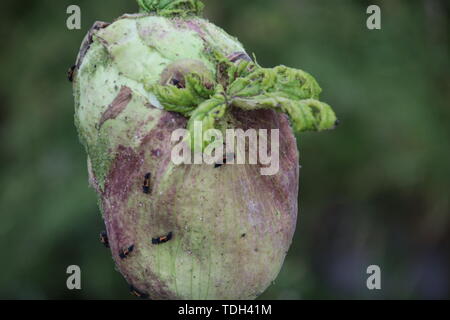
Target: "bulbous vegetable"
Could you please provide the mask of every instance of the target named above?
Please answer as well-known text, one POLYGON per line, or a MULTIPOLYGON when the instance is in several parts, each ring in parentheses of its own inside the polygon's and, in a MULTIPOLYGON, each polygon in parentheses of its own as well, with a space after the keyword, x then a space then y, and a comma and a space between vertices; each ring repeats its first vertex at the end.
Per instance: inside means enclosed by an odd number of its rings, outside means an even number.
MULTIPOLYGON (((199 16, 203 7, 199 0, 138 0, 142 13, 122 16, 111 24, 98 22, 90 30, 83 43, 75 66, 71 71, 75 100, 75 120, 81 141, 87 150, 90 180, 99 197, 99 203, 107 229, 108 241, 116 265, 138 296, 156 299, 253 299, 262 293, 276 277, 279 272, 291 243, 296 224, 299 168, 297 147, 293 131, 324 130, 335 127, 336 116, 328 105, 317 100, 322 90, 312 76, 303 71, 281 66, 271 69, 262 68, 248 56, 241 44, 218 27, 199 16), (175 129, 186 128, 191 132, 197 120, 205 130, 233 128, 248 129, 280 129, 280 171, 272 176, 260 175, 260 165, 175 165, 171 159, 172 147, 171 136, 175 129)), ((211 142, 190 134, 187 141, 193 150, 203 150, 211 142)))

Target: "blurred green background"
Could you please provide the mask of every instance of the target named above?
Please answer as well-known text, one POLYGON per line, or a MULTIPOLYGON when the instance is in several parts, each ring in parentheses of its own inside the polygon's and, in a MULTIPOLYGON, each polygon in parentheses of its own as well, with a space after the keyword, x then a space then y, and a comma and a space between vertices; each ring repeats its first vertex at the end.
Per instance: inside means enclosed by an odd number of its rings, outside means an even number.
MULTIPOLYGON (((449 61, 450 3, 445 0, 412 1, 408 0, 369 1, 343 0, 207 0, 206 16, 242 41, 250 53, 255 52, 261 65, 269 67, 284 64, 311 72, 324 89, 323 100, 331 103, 343 124, 334 132, 305 134, 298 137, 302 164, 299 221, 294 242, 279 277, 261 298, 268 299, 372 299, 449 298, 450 190, 450 65, 449 61), (379 4, 382 10, 382 31, 369 31, 366 27, 366 8, 371 4, 379 4), (373 263, 382 268, 382 291, 369 291, 366 287, 366 268, 373 263)), ((84 34, 96 20, 111 21, 123 13, 138 10, 134 0, 57 1, 49 0, 12 1, 4 0, 0 2, 0 31, 2 43, 0 51, 0 241, 2 248, 0 263, 0 299, 133 299, 128 292, 128 286, 114 267, 110 254, 98 241, 98 233, 104 229, 94 193, 88 186, 85 154, 73 124, 73 103, 71 87, 65 72, 73 64, 84 34), (66 290, 66 268, 73 263, 82 268, 82 291, 66 290), (71 4, 80 5, 82 12, 82 30, 69 31, 66 27, 66 8, 71 4)))

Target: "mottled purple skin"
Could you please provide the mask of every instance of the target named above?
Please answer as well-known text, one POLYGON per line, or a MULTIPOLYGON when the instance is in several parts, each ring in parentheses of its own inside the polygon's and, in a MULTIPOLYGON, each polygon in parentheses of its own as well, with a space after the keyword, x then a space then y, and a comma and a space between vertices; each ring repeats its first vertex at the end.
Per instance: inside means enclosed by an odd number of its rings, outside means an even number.
MULTIPOLYGON (((272 176, 261 176, 261 165, 225 165, 217 169, 212 165, 176 165, 170 160, 173 144, 169 141, 174 130, 186 127, 187 119, 179 114, 157 109, 147 100, 139 87, 127 87, 134 81, 117 76, 115 69, 115 56, 108 57, 107 31, 96 40, 90 32, 87 41, 95 43, 83 46, 74 76, 77 126, 89 157, 90 182, 98 193, 113 258, 118 268, 129 284, 152 299, 255 299, 269 286, 279 273, 292 240, 296 224, 299 169, 298 149, 287 116, 271 110, 243 111, 233 108, 230 117, 235 128, 250 129, 280 129, 280 171, 272 176), (152 239, 167 235, 170 231, 174 235, 169 242, 158 245, 152 244, 152 239), (144 177, 151 172, 149 193, 143 193, 144 177), (120 252, 131 246, 135 247, 124 260, 120 256, 120 252), (104 80, 109 73, 114 81, 104 80), (86 53, 87 62, 82 61, 86 53)), ((205 20, 197 19, 173 23, 180 28, 194 29, 205 42, 215 34, 204 32, 210 28, 205 20)), ((236 51, 226 43, 223 54, 227 56, 236 51)), ((139 16, 126 16, 121 19, 138 19, 139 16)))
POLYGON ((234 115, 243 128, 280 129, 280 172, 273 176, 261 176, 259 165, 226 165, 218 169, 208 165, 183 165, 177 167, 161 188, 159 184, 171 163, 170 136, 175 127, 184 128, 187 120, 177 114, 165 112, 155 129, 149 132, 138 151, 121 146, 106 181, 105 190, 101 195, 104 217, 114 260, 127 281, 140 290, 158 299, 209 299, 247 299, 254 298, 264 291, 275 278, 291 243, 296 223, 299 166, 296 142, 286 117, 273 111, 247 112, 236 110, 234 115), (192 295, 176 292, 177 272, 169 271, 169 276, 163 280, 152 270, 160 268, 172 270, 173 265, 164 265, 168 259, 175 265, 174 269, 180 269, 179 264, 189 262, 195 264, 191 271, 185 269, 181 279, 192 277, 193 283, 192 295), (152 173, 152 191, 150 197, 141 196, 142 178, 148 172, 152 173), (151 238, 173 232, 173 240, 159 246, 152 245, 151 238), (135 244, 134 250, 127 259, 121 260, 118 255, 119 250, 135 244), (143 199, 136 208, 127 206, 128 201, 137 195, 143 199), (171 258, 158 261, 157 250, 164 250, 171 258), (192 240, 192 232, 199 233, 201 242, 192 240), (149 255, 154 257, 152 261, 145 259, 149 255), (206 279, 195 280, 198 276, 206 279))

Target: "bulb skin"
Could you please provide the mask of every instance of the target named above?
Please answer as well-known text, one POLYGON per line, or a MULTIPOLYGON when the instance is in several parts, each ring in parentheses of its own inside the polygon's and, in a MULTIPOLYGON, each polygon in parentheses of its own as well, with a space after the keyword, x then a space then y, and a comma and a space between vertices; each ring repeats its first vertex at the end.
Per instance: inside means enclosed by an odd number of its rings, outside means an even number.
POLYGON ((97 22, 85 38, 72 74, 75 100, 75 122, 81 141, 87 152, 90 183, 97 193, 113 259, 119 271, 140 296, 152 299, 256 299, 275 280, 281 268, 292 241, 297 220, 299 167, 297 144, 287 115, 271 110, 248 111, 230 108, 229 119, 235 129, 280 129, 279 172, 271 176, 261 176, 261 165, 175 165, 171 159, 172 146, 171 137, 174 130, 186 128, 188 119, 180 113, 166 111, 150 88, 155 85, 166 84, 175 78, 175 84, 183 83, 183 73, 191 71, 201 74, 205 85, 215 81, 217 66, 210 57, 210 49, 219 50, 224 57, 248 57, 239 41, 205 19, 194 16, 169 18, 145 14, 123 15, 112 24, 97 22))

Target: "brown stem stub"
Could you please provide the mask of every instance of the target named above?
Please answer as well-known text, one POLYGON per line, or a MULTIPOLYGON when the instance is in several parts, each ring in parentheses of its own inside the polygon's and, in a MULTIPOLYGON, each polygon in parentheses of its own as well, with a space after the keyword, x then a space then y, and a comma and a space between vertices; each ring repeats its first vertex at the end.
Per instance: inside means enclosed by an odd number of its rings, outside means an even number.
POLYGON ((75 65, 76 66, 76 70, 78 70, 82 63, 84 58, 90 47, 90 46, 93 42, 93 35, 99 30, 107 27, 111 24, 109 23, 100 21, 96 21, 89 31, 88 32, 88 33, 84 39, 75 65))

